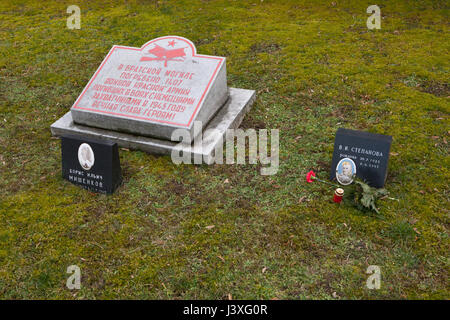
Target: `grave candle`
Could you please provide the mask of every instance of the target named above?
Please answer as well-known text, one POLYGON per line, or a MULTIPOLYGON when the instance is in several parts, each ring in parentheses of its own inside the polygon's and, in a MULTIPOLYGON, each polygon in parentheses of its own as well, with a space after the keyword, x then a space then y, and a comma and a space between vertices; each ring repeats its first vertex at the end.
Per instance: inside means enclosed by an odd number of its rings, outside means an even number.
POLYGON ((335 191, 334 195, 333 200, 335 203, 339 203, 341 202, 343 197, 344 191, 342 188, 337 188, 335 191))

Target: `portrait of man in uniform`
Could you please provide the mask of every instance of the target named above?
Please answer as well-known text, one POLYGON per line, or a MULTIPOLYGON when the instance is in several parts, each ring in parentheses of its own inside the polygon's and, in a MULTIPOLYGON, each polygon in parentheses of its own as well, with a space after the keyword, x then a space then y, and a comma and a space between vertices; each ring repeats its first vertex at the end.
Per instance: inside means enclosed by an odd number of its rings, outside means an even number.
POLYGON ((89 144, 85 143, 81 144, 78 150, 78 159, 81 166, 84 170, 90 170, 94 164, 95 160, 93 151, 89 144))

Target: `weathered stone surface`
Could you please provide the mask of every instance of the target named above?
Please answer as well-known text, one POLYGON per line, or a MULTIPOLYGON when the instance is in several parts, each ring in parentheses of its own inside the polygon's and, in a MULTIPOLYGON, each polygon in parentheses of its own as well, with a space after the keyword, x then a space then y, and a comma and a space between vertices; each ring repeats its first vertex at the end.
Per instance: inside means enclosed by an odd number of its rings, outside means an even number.
MULTIPOLYGON (((248 112, 255 99, 255 91, 243 89, 229 88, 230 97, 225 104, 207 125, 203 132, 203 140, 202 144, 197 146, 193 145, 183 150, 190 153, 192 157, 203 156, 205 163, 211 163, 215 147, 218 143, 222 143, 222 139, 225 134, 227 129, 233 129, 239 126, 246 112, 248 112)), ((103 139, 117 142, 120 147, 142 150, 150 153, 163 154, 170 154, 178 143, 171 141, 143 136, 136 135, 120 132, 81 125, 74 123, 71 112, 68 112, 61 118, 51 125, 51 130, 53 135, 58 136, 66 134, 74 136, 90 137, 98 139, 103 139)))
POLYGON ((225 58, 197 54, 194 44, 187 39, 176 36, 166 36, 149 41, 140 48, 116 46, 112 48, 71 109, 73 121, 78 124, 170 140, 173 130, 180 128, 192 131, 194 121, 201 121, 204 127, 224 104, 228 97, 225 58))

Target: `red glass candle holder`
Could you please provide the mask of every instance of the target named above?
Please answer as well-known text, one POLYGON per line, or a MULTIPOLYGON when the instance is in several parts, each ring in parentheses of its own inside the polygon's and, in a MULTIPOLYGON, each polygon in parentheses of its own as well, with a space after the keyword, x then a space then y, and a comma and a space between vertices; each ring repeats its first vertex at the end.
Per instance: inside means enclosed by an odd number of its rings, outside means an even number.
POLYGON ((341 188, 337 188, 335 191, 334 195, 333 200, 335 203, 340 203, 342 200, 344 194, 344 190, 341 188))

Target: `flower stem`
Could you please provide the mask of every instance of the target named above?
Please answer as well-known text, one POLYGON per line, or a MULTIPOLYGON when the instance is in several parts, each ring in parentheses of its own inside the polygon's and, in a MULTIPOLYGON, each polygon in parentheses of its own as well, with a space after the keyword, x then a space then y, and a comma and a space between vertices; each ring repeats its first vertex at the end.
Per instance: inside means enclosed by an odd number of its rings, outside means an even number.
POLYGON ((323 183, 325 183, 334 187, 340 187, 340 186, 329 182, 318 178, 314 176, 311 176, 311 179, 319 181, 323 183))

